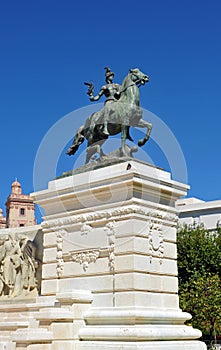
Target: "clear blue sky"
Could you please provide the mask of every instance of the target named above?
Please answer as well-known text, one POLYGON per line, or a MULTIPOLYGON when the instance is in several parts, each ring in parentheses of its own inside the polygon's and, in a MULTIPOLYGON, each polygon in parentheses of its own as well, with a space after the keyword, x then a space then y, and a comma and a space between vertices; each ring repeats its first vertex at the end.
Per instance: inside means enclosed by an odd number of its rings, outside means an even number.
MULTIPOLYGON (((33 165, 38 146, 49 128, 57 121, 70 112, 89 104, 83 81, 93 79, 97 89, 103 82, 105 66, 110 66, 115 73, 116 81, 121 82, 129 68, 138 67, 149 75, 151 79, 149 85, 141 88, 142 106, 155 114, 163 120, 175 135, 183 151, 187 165, 189 183, 191 187, 188 196, 195 196, 205 200, 221 199, 220 172, 221 95, 220 91, 221 71, 221 2, 217 0, 205 1, 149 0, 104 2, 100 1, 19 1, 14 0, 0 3, 0 46, 1 50, 0 79, 0 99, 1 135, 0 139, 1 159, 0 186, 0 207, 3 207, 10 190, 10 185, 16 176, 21 183, 25 194, 33 191, 33 165)), ((166 163, 160 155, 157 161, 153 142, 151 140, 145 149, 156 164, 167 169, 166 163)), ((61 156, 62 172, 72 168, 73 159, 66 156, 64 152, 61 156)))

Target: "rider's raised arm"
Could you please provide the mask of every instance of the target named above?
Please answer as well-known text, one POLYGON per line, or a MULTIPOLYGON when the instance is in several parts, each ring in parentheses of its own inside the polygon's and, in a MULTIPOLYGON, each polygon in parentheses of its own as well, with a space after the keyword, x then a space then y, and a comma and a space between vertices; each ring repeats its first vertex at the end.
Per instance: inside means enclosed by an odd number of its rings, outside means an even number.
POLYGON ((89 95, 90 101, 98 101, 104 93, 104 87, 102 87, 97 95, 95 96, 92 94, 89 95))

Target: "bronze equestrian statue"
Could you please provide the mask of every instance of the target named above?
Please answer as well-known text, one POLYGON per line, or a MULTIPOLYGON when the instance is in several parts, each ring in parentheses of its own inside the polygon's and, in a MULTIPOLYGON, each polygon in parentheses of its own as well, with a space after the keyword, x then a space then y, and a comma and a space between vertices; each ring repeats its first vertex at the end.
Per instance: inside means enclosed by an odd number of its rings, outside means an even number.
POLYGON ((140 106, 140 98, 139 87, 149 81, 149 77, 145 74, 141 72, 138 68, 130 69, 121 86, 113 83, 114 74, 109 67, 106 67, 106 85, 102 86, 97 96, 94 96, 94 87, 92 83, 84 83, 89 86, 88 93, 91 101, 98 101, 103 94, 106 98, 106 101, 102 110, 94 113, 86 120, 85 124, 78 129, 72 144, 66 153, 73 156, 85 139, 88 141, 87 150, 86 163, 88 163, 93 155, 98 152, 101 158, 104 154, 101 147, 107 139, 109 135, 115 135, 121 132, 121 155, 122 157, 126 156, 126 139, 132 140, 129 133, 130 126, 131 127, 147 128, 146 133, 144 138, 138 141, 138 146, 143 146, 149 139, 152 128, 152 124, 142 119, 142 109, 140 106))

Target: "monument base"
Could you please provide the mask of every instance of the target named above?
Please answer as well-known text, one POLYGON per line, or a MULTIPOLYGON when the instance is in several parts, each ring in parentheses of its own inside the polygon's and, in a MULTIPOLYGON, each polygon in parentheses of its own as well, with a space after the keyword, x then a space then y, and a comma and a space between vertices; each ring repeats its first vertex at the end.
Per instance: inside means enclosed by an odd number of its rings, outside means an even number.
MULTIPOLYGON (((56 326, 48 326, 48 330, 54 334, 50 350, 125 350, 206 350, 205 344, 197 340, 201 336, 201 332, 185 325, 185 321, 191 318, 189 314, 181 311, 179 307, 176 253, 176 235, 177 219, 175 201, 186 194, 188 186, 172 180, 169 173, 140 161, 131 159, 122 162, 80 173, 51 181, 47 190, 34 194, 36 202, 45 209, 45 220, 42 225, 44 240, 44 247, 41 292, 43 296, 58 296, 62 293, 71 293, 77 289, 93 294, 93 301, 82 295, 80 302, 89 303, 75 329, 75 333, 68 332, 61 320, 57 312, 56 326), (65 340, 62 331, 66 336, 65 340)), ((39 319, 47 326, 42 318, 46 317, 46 313, 41 313, 39 319)), ((49 318, 54 314, 50 309, 49 318)))

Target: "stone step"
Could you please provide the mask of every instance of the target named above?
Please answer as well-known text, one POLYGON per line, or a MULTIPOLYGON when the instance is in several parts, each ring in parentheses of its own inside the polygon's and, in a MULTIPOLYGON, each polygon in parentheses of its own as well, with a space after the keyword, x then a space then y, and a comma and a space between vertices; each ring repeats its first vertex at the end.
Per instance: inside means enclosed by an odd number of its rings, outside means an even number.
MULTIPOLYGON (((205 350, 207 349, 205 344, 199 341, 164 341, 154 342, 150 341, 146 342, 122 342, 116 341, 112 342, 94 341, 87 342, 80 342, 75 344, 74 350, 123 350, 121 349, 130 350, 186 350, 205 350)), ((63 350, 62 348, 58 348, 58 350, 63 350)), ((64 348, 64 350, 70 350, 65 348, 64 348)))
POLYGON ((81 340, 88 341, 115 341, 116 339, 123 342, 132 341, 160 341, 165 340, 169 341, 174 340, 194 340, 200 338, 202 333, 198 330, 191 328, 193 327, 182 325, 161 325, 152 324, 148 325, 136 325, 100 326, 87 326, 79 330, 79 336, 81 340))
POLYGON ((114 308, 116 307, 108 308, 95 308, 95 307, 88 310, 84 313, 84 319, 88 325, 125 325, 148 324, 184 324, 185 321, 190 319, 191 315, 178 309, 178 310, 161 309, 134 307, 122 307, 114 308))
POLYGON ((43 309, 36 314, 36 319, 40 321, 52 321, 50 322, 57 321, 68 321, 72 322, 74 319, 74 312, 67 309, 61 308, 46 308, 44 309, 43 309))
POLYGON ((0 317, 3 312, 3 314, 8 314, 20 312, 24 313, 27 312, 27 313, 37 311, 43 308, 47 307, 51 307, 55 306, 57 301, 55 296, 39 296, 41 297, 37 297, 32 300, 18 300, 5 300, 0 302, 0 317))
POLYGON ((53 337, 53 332, 51 332, 44 328, 29 328, 25 329, 18 329, 14 332, 13 332, 11 336, 11 340, 19 344, 20 343, 24 344, 39 343, 49 343, 52 341, 53 337))
POLYGON ((6 320, 4 321, 0 321, 0 331, 5 330, 10 330, 12 331, 17 329, 18 328, 26 328, 30 325, 29 321, 21 320, 23 321, 15 321, 17 320, 11 321, 6 320))

